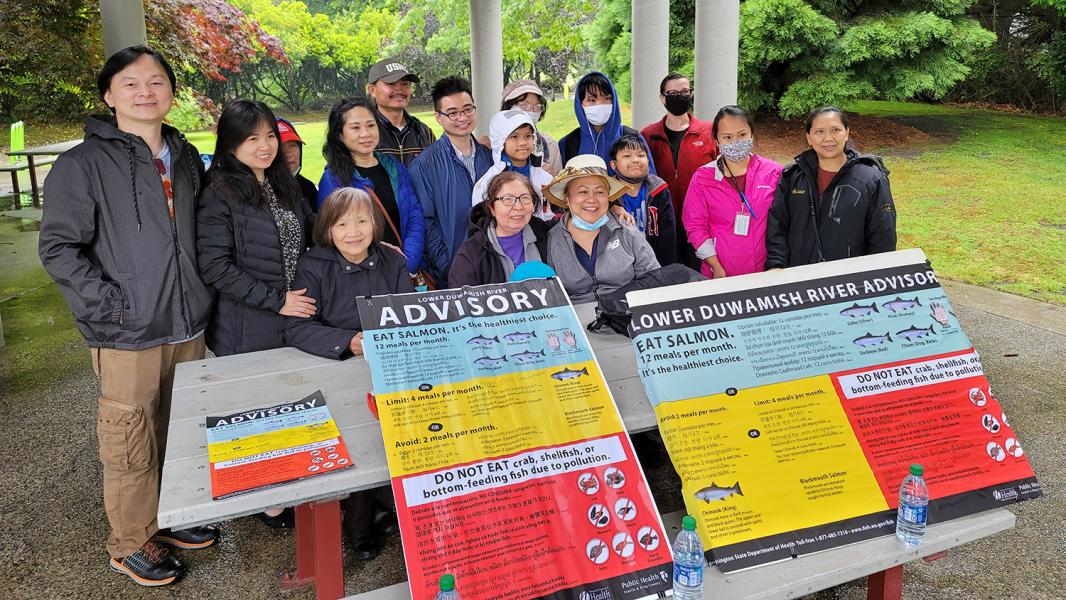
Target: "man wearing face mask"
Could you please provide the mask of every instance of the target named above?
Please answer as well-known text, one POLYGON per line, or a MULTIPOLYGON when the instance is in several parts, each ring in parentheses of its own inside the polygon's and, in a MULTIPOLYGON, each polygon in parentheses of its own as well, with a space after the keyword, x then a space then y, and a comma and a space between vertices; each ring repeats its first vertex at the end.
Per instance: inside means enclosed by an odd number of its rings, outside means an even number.
MULTIPOLYGON (((579 126, 559 141, 562 162, 567 162, 572 158, 579 155, 597 155, 609 166, 610 162, 609 149, 622 135, 637 135, 647 149, 647 143, 638 131, 622 124, 616 91, 611 81, 603 73, 593 72, 584 76, 577 84, 574 99, 575 113, 579 126)), ((613 168, 608 166, 608 175, 615 175, 613 168)), ((655 165, 651 165, 652 174, 656 173, 655 165)))
MULTIPOLYGON (((662 119, 647 126, 641 131, 650 148, 652 159, 658 174, 668 183, 677 221, 681 222, 683 207, 690 182, 697 169, 713 161, 717 155, 717 147, 711 132, 711 123, 697 119, 692 114, 692 95, 689 79, 678 73, 670 73, 660 83, 660 99, 668 112, 662 119)), ((688 242, 684 228, 678 227, 677 238, 677 260, 693 269, 700 269, 702 262, 697 258, 692 246, 688 242)))

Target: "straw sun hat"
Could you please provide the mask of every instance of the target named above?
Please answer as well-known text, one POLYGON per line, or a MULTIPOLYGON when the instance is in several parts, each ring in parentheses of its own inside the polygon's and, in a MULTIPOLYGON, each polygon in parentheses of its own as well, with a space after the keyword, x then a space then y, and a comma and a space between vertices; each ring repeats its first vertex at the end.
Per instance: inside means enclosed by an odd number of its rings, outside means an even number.
POLYGON ((597 155, 587 154, 576 156, 570 159, 556 177, 543 188, 543 194, 551 203, 562 208, 567 208, 567 203, 565 199, 565 188, 568 182, 574 179, 589 176, 597 176, 603 179, 609 189, 609 201, 613 201, 623 194, 626 188, 625 184, 609 175, 603 159, 597 155))

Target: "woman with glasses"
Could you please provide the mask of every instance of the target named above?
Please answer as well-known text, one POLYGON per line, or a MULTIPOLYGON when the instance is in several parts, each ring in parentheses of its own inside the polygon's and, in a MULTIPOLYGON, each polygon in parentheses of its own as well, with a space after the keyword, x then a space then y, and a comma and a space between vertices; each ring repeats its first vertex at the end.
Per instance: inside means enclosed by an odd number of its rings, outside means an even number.
MULTIPOLYGON (((660 99, 667 111, 663 118, 645 127, 642 133, 648 144, 656 173, 668 183, 677 224, 682 222, 684 203, 691 180, 697 169, 714 161, 717 155, 717 148, 711 129, 711 123, 695 118, 692 114, 692 93, 689 79, 678 73, 670 73, 660 83, 660 99)), ((678 262, 694 269, 699 269, 701 264, 687 238, 685 228, 677 227, 676 252, 678 262)))
MULTIPOLYGON (((529 116, 535 127, 547 112, 548 102, 543 91, 534 81, 527 79, 520 79, 512 82, 505 87, 503 91, 502 111, 514 109, 521 110, 529 116)), ((533 160, 540 162, 540 166, 553 176, 562 169, 562 161, 558 142, 548 135, 538 130, 536 134, 536 146, 533 152, 533 160)))
POLYGON ((605 162, 597 155, 579 155, 570 160, 544 192, 550 201, 565 210, 560 223, 548 233, 548 263, 553 267, 574 303, 595 301, 653 270, 661 268, 652 248, 638 229, 622 225, 608 209, 610 202, 623 194, 626 188, 624 183, 608 175, 605 162))
POLYGON ((484 200, 471 210, 471 236, 462 244, 452 264, 448 279, 451 287, 507 282, 515 268, 525 262, 545 260, 548 231, 552 224, 531 217, 540 196, 529 179, 516 171, 504 171, 494 176, 489 182, 484 195, 484 200))

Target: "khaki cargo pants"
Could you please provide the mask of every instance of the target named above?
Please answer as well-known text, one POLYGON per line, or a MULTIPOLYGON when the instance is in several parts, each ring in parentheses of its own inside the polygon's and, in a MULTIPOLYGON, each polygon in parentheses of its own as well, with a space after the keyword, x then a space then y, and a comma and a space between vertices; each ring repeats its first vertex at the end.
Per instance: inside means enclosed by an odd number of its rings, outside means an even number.
POLYGON ((117 559, 136 552, 158 531, 157 516, 161 469, 166 445, 174 370, 177 363, 205 358, 205 343, 202 337, 178 344, 167 344, 137 351, 91 348, 93 367, 101 381, 97 426, 100 457, 103 467, 104 504, 111 530, 106 543, 109 554, 117 559))

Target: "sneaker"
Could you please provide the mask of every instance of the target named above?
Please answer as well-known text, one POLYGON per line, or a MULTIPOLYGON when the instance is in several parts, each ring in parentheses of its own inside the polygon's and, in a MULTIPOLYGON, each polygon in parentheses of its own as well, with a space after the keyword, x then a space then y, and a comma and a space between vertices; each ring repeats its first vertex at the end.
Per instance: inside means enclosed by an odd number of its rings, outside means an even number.
POLYGON ((153 540, 181 549, 191 550, 207 548, 215 544, 218 538, 218 529, 213 526, 201 526, 180 530, 162 529, 154 536, 153 540))
POLYGON ((292 529, 294 526, 294 512, 292 508, 286 508, 279 515, 271 516, 264 513, 257 513, 256 517, 262 522, 272 529, 292 529))
POLYGON ((121 559, 111 558, 109 566, 113 571, 128 575, 132 580, 140 585, 151 587, 169 585, 185 574, 185 569, 169 551, 165 546, 153 541, 149 541, 138 551, 121 559))

